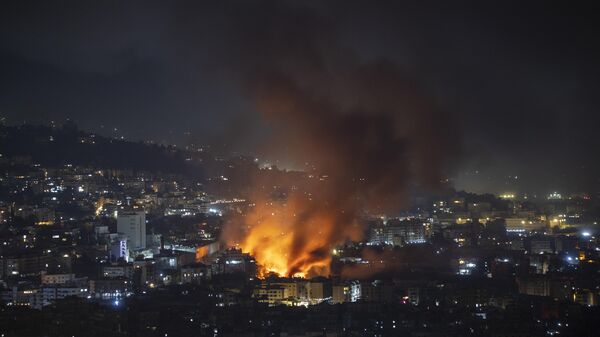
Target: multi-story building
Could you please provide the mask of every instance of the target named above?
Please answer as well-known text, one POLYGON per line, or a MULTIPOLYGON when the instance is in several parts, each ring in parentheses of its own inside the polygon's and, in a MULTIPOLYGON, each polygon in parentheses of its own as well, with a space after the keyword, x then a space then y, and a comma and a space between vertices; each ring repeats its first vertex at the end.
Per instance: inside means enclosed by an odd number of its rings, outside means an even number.
POLYGON ((382 244, 400 246, 407 244, 424 243, 431 232, 431 224, 420 219, 413 219, 403 220, 393 219, 381 224, 376 225, 371 228, 370 244, 382 244))
POLYGON ((121 259, 126 261, 129 260, 128 236, 124 234, 110 234, 110 245, 109 260, 115 262, 121 260, 121 259))
POLYGON ((285 287, 278 285, 272 284, 267 285, 262 285, 254 289, 253 295, 260 302, 266 303, 270 305, 277 305, 282 303, 285 299, 289 298, 289 294, 287 292, 285 287))
POLYGON ((117 215, 117 232, 127 236, 129 243, 129 250, 140 250, 146 248, 146 226, 145 211, 119 211, 117 215))
POLYGON ((70 286, 58 285, 56 286, 44 287, 41 289, 42 299, 42 306, 48 305, 56 301, 69 297, 73 297, 86 298, 89 294, 88 287, 76 286, 72 285, 70 286))
POLYGON ((41 283, 44 284, 48 285, 63 284, 73 281, 75 278, 75 274, 43 274, 41 277, 41 283))
POLYGON ((134 269, 132 264, 113 264, 107 265, 102 267, 102 276, 105 278, 120 278, 133 279, 134 269))
POLYGON ((205 265, 201 263, 193 263, 183 266, 182 267, 180 273, 181 273, 180 278, 182 284, 194 283, 195 284, 201 283, 202 281, 210 278, 210 271, 212 270, 205 265))

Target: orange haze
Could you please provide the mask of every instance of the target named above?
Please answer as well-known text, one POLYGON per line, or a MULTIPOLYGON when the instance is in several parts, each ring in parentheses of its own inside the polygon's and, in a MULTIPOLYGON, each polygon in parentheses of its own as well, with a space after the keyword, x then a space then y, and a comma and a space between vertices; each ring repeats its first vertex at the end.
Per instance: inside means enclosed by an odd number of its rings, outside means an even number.
POLYGON ((260 277, 272 272, 284 276, 308 277, 320 275, 328 276, 331 257, 330 253, 334 245, 345 239, 359 238, 360 232, 348 230, 342 231, 334 224, 338 221, 331 213, 317 207, 316 201, 294 194, 286 200, 280 201, 264 200, 253 208, 246 217, 245 222, 248 227, 247 235, 240 241, 240 246, 244 252, 252 253, 260 265, 260 277))

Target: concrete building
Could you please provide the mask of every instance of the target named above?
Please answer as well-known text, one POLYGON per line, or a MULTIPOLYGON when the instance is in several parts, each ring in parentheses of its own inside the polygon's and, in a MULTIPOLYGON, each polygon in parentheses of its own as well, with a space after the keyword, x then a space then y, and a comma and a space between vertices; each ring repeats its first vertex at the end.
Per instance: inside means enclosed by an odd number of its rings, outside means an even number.
POLYGON ((183 284, 187 284, 191 283, 194 284, 198 284, 207 279, 210 278, 210 273, 211 269, 205 265, 201 263, 193 263, 181 267, 180 275, 180 282, 183 284))
POLYGON ((102 276, 109 279, 116 278, 120 278, 133 279, 134 269, 132 264, 111 264, 113 265, 102 266, 102 276))
POLYGON ((75 278, 75 274, 43 274, 41 277, 41 283, 44 284, 51 285, 60 284, 64 284, 70 282, 72 282, 75 278))
POLYGON ((146 226, 145 211, 119 211, 117 215, 117 232, 127 236, 129 243, 129 250, 140 250, 146 248, 146 226))
POLYGON ((403 220, 393 219, 382 224, 378 224, 372 227, 371 226, 370 244, 382 244, 398 246, 403 246, 407 244, 424 243, 431 233, 431 224, 420 219, 407 219, 403 220))
POLYGON ((111 234, 110 243, 109 261, 115 262, 121 259, 128 261, 129 259, 128 236, 124 234, 111 234))
POLYGON ((338 285, 333 285, 332 288, 332 303, 334 304, 338 304, 347 302, 347 295, 349 287, 348 287, 344 285, 340 284, 338 285))
POLYGON ((74 297, 85 298, 88 296, 89 292, 87 287, 73 286, 53 286, 51 287, 45 287, 41 289, 42 296, 43 300, 42 305, 45 306, 51 304, 57 300, 60 300, 69 297, 74 297))
POLYGON ((281 304, 284 299, 288 298, 288 294, 286 292, 286 288, 279 285, 274 285, 262 285, 259 287, 255 288, 253 292, 253 296, 259 300, 259 302, 266 303, 270 305, 276 305, 281 304))
POLYGON ((546 226, 545 223, 534 218, 508 217, 504 219, 506 223, 506 230, 509 232, 527 232, 543 230, 546 226))

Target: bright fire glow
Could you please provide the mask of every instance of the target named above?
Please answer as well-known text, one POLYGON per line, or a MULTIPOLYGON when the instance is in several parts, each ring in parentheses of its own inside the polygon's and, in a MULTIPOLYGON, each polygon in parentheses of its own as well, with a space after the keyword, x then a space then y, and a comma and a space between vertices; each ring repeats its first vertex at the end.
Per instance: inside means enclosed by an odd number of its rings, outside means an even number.
POLYGON ((294 277, 310 277, 320 275, 324 276, 329 275, 331 245, 332 237, 335 237, 333 223, 334 219, 330 215, 313 208, 307 211, 306 201, 300 201, 296 198, 289 198, 286 203, 265 202, 256 205, 246 217, 247 232, 245 238, 240 241, 239 246, 244 252, 252 254, 255 258, 259 266, 259 277, 264 277, 270 273, 275 273, 281 276, 294 277), (293 210, 304 210, 304 214, 296 214, 293 210))
POLYGON ((196 262, 202 262, 202 260, 209 252, 208 246, 201 246, 196 249, 196 258, 195 256, 196 262))

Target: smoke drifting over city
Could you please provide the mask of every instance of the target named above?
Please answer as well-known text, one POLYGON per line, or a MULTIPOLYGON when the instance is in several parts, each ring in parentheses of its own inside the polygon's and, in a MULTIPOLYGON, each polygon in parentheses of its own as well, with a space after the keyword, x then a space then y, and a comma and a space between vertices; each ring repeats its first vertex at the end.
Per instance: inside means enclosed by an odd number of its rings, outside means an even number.
MULTIPOLYGON (((373 215, 399 210, 407 204, 407 188, 414 183, 433 188, 440 181, 446 157, 456 149, 445 132, 448 122, 426 93, 420 91, 418 83, 404 74, 398 66, 385 60, 362 60, 345 48, 325 21, 308 9, 270 3, 267 11, 256 8, 251 22, 242 21, 242 26, 247 28, 240 37, 244 55, 251 55, 242 65, 246 89, 261 115, 274 130, 269 143, 296 161, 304 163, 309 177, 303 186, 290 185, 284 182, 267 182, 257 179, 253 186, 255 206, 244 223, 246 232, 239 242, 244 251, 252 253, 267 270, 289 276, 298 275, 327 274, 332 246, 350 240, 360 240, 364 230, 357 219, 366 212, 373 215), (266 186, 278 186, 275 190, 266 186)), ((225 240, 233 241, 228 237, 237 231, 229 229, 225 240)))
POLYGON ((600 98, 600 21, 591 2, 503 2, 286 0, 162 1, 8 0, 0 2, 0 337, 120 337, 351 336, 488 337, 529 336, 598 337, 600 311, 600 138, 598 134, 600 98))

